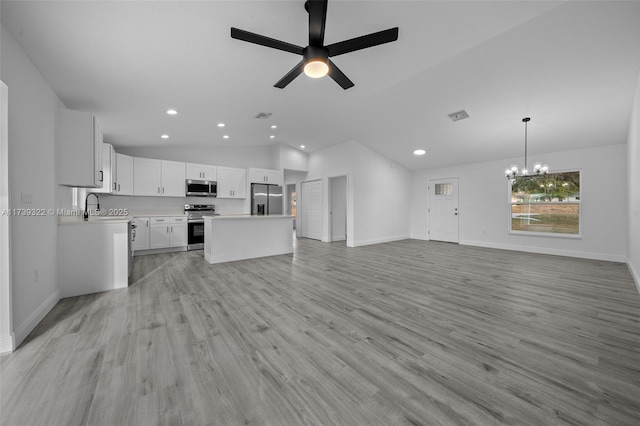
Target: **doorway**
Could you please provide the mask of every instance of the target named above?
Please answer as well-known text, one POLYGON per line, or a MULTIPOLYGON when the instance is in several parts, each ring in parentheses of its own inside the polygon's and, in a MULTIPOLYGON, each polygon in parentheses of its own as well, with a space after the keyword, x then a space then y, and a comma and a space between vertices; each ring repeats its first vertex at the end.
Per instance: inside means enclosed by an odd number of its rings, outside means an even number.
POLYGON ((347 207, 347 175, 331 177, 328 180, 329 198, 329 242, 341 241, 345 241, 347 236, 346 229, 347 207))
POLYGON ((459 221, 458 198, 458 178, 443 179, 429 180, 428 187, 428 212, 429 240, 459 243, 459 221))
POLYGON ((321 180, 314 180, 301 183, 301 196, 299 200, 300 217, 301 237, 306 238, 321 240, 322 236, 322 202, 323 196, 321 180))
POLYGON ((293 216, 293 229, 296 229, 297 200, 296 193, 296 184, 287 184, 286 187, 287 198, 286 209, 286 214, 292 216, 293 216))

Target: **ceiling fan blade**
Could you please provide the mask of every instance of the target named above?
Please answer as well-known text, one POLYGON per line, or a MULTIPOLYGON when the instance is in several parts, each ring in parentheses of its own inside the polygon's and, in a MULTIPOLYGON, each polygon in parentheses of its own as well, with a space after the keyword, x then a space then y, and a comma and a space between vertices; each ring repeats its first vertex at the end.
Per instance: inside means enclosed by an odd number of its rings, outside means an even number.
POLYGON ((305 63, 304 60, 299 63, 292 69, 281 79, 273 86, 281 89, 285 87, 295 79, 299 75, 303 72, 305 63))
POLYGON ((328 56, 331 57, 359 50, 395 41, 398 39, 399 28, 393 28, 374 33, 325 46, 329 52, 328 56))
POLYGON ((345 90, 350 88, 354 86, 354 84, 329 58, 328 60, 329 66, 329 70, 328 75, 345 90))
POLYGON ((278 40, 232 27, 231 30, 231 37, 240 40, 272 48, 297 54, 302 55, 304 50, 302 47, 278 40))
POLYGON ((325 29, 327 8, 328 0, 308 0, 305 5, 309 15, 309 46, 322 46, 324 42, 324 35, 325 29))

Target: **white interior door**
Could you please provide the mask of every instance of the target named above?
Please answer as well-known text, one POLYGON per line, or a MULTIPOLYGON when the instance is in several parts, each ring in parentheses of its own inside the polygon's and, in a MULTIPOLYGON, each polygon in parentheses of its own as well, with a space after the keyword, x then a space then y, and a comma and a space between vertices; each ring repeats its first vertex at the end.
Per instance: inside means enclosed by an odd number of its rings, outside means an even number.
POLYGON ((322 184, 321 180, 314 180, 316 181, 302 182, 302 196, 300 201, 301 215, 301 233, 302 237, 321 240, 322 234, 322 184))
POLYGON ((429 231, 429 238, 433 240, 458 243, 459 234, 458 227, 459 218, 458 201, 458 178, 430 180, 428 186, 429 195, 428 199, 429 231))

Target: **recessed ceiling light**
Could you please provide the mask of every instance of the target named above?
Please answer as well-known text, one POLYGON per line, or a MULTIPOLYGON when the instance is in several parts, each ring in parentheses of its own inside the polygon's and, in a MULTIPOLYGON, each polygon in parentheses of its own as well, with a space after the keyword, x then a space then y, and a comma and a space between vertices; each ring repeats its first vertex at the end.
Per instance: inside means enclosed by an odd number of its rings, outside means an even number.
POLYGON ((229 135, 223 135, 224 140, 225 139, 229 139, 229 135))
POLYGON ((224 123, 223 123, 218 123, 217 126, 221 128, 226 126, 225 125, 224 123))
POLYGON ((164 139, 168 139, 169 137, 169 135, 165 134, 161 135, 161 138, 164 139))
POLYGON ((166 112, 167 114, 171 115, 175 115, 179 112, 177 110, 173 109, 168 109, 166 112))
POLYGON ((421 156, 427 153, 426 152, 424 149, 417 149, 413 151, 413 154, 417 156, 421 156))
POLYGON ((277 125, 271 125, 271 129, 276 129, 277 127, 277 125))
POLYGON ((305 145, 300 145, 301 150, 302 149, 305 149, 306 148, 305 145))
POLYGON ((275 137, 275 135, 270 135, 270 139, 274 139, 275 137))

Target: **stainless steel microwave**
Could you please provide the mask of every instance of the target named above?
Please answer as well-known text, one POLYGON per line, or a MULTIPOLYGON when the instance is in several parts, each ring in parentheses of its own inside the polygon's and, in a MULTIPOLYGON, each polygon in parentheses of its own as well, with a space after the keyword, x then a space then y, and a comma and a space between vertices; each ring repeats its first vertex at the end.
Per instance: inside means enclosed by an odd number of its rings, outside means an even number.
POLYGON ((217 182, 212 181, 200 180, 186 180, 186 196, 211 197, 217 197, 217 182))

